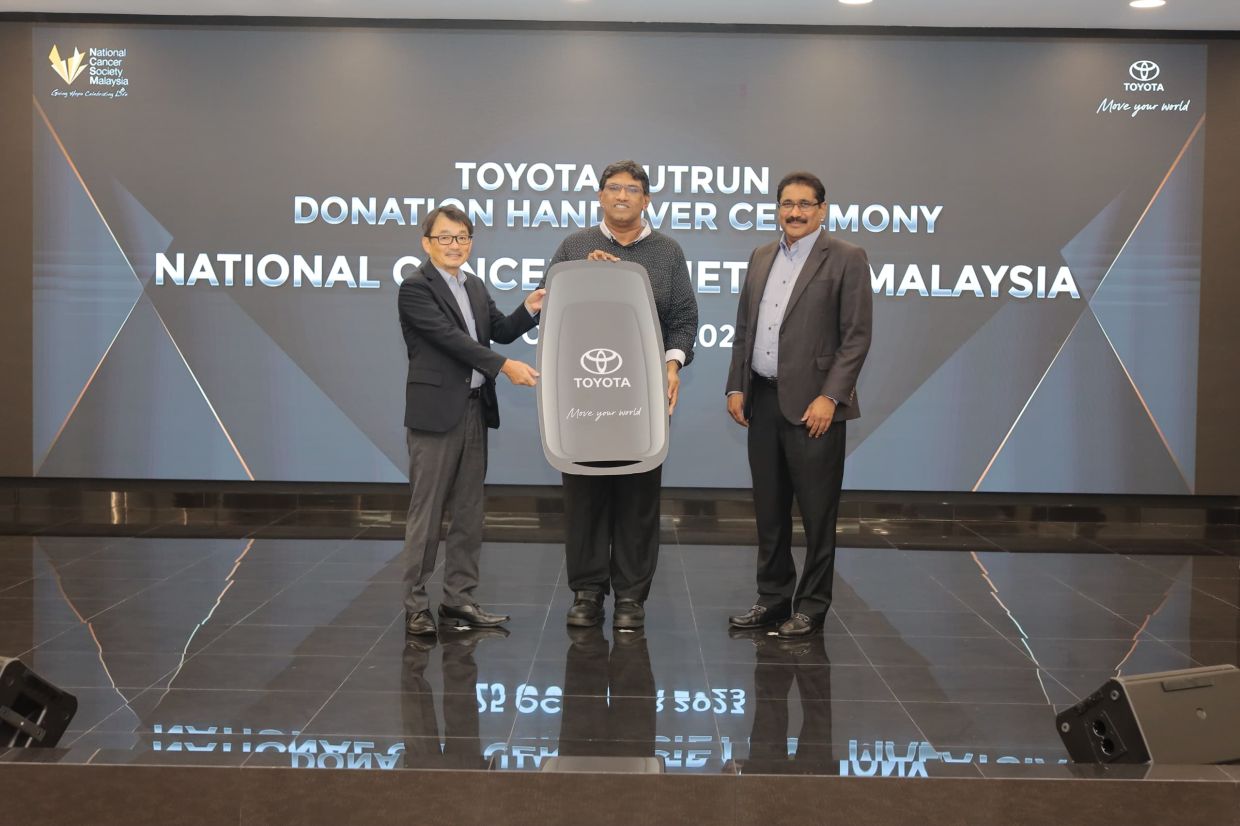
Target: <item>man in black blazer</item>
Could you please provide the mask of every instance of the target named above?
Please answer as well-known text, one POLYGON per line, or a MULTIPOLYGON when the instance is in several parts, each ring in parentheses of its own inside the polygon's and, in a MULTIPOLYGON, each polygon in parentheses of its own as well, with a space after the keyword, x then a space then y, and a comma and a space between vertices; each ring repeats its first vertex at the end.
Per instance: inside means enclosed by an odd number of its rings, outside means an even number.
POLYGON ((833 582, 836 524, 845 458, 845 422, 860 416, 856 385, 871 339, 872 291, 867 256, 862 248, 827 235, 822 225, 827 209, 823 183, 811 173, 793 172, 780 182, 777 195, 782 238, 753 251, 739 301, 736 333, 727 386, 727 411, 738 424, 748 428, 748 453, 759 542, 757 565, 757 601, 749 611, 728 618, 734 628, 756 628, 779 623, 780 637, 807 636, 821 627, 830 606, 833 582), (807 541, 806 561, 799 582, 791 552, 792 506, 794 495, 801 513, 807 541))
POLYGON ((494 380, 501 372, 516 385, 534 386, 538 373, 529 365, 492 352, 489 342, 509 343, 536 325, 545 290, 536 290, 508 317, 498 311, 481 279, 469 277, 460 267, 467 262, 473 241, 473 224, 461 210, 447 205, 431 212, 423 223, 422 247, 430 258, 400 285, 398 308, 409 361, 405 410, 411 494, 405 533, 406 573, 406 632, 413 635, 434 634, 437 626, 430 612, 426 584, 435 568, 444 510, 452 515, 446 542, 443 599, 438 609, 440 621, 471 627, 493 627, 509 619, 483 610, 472 597, 478 583, 487 449, 486 429, 500 426, 494 380))

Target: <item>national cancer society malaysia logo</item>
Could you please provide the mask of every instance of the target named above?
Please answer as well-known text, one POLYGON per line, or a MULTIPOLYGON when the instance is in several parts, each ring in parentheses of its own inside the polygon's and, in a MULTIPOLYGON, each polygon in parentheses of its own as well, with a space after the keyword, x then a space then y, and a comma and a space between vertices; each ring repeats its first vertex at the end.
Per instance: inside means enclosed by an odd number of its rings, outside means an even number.
POLYGON ((603 376, 612 374, 619 370, 622 365, 621 356, 613 350, 605 348, 597 348, 586 351, 581 357, 580 362, 583 369, 594 375, 603 376))
POLYGON ((68 86, 73 86, 80 76, 85 75, 84 81, 73 88, 57 88, 50 91, 51 96, 71 99, 86 98, 107 98, 114 99, 128 97, 130 81, 127 71, 128 48, 117 48, 90 46, 84 51, 74 45, 72 55, 63 56, 57 44, 53 44, 48 55, 51 69, 68 86))
POLYGON ((73 55, 67 59, 61 57, 57 44, 53 45, 49 55, 52 69, 68 84, 72 84, 86 68, 84 62, 86 55, 75 47, 73 55))

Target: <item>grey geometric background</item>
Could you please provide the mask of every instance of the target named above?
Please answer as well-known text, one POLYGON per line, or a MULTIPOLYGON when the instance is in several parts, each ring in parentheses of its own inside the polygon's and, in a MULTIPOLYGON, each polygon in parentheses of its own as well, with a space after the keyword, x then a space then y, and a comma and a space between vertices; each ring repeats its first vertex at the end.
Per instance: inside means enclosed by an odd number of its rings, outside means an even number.
POLYGON ((861 488, 936 489, 944 466, 981 469, 972 490, 1071 492, 1192 493, 1194 476, 1197 322, 1199 310, 1202 132, 1196 129, 1135 227, 1114 252, 1116 201, 1109 205, 1062 250, 1086 301, 1075 318, 1060 318, 1058 329, 1049 329, 1029 305, 1007 303, 856 449, 849 460, 862 469, 849 480, 861 488), (1021 362, 1032 344, 1040 347, 1047 368, 1025 394, 1029 378, 987 369, 987 365, 1021 362), (983 405, 961 404, 958 389, 983 370, 1003 384, 983 405), (997 446, 970 439, 925 439, 926 432, 957 435, 992 431, 995 416, 1012 423, 997 446), (905 465, 904 484, 885 484, 884 468, 905 465), (925 411, 939 412, 940 418, 926 421, 925 411), (919 455, 919 463, 900 462, 909 455, 919 455))
MULTIPOLYGON (((939 263, 951 281, 964 263, 1071 265, 1083 300, 875 298, 875 340, 859 390, 865 416, 850 427, 846 486, 865 489, 1188 493, 1193 490, 1206 45, 1106 41, 935 40, 791 35, 490 32, 56 26, 33 29, 36 56, 55 42, 127 49, 131 98, 111 102, 54 98, 60 80, 35 58, 35 474, 58 476, 371 481, 404 480, 402 352, 388 267, 399 256, 422 253, 411 227, 293 226, 293 194, 460 195, 454 160, 686 163, 769 166, 773 181, 790 168, 809 168, 824 176, 833 203, 943 204, 936 235, 854 234, 876 266, 939 263), (156 251, 368 255, 379 291, 157 286, 150 280, 156 251), (1169 99, 1192 99, 1192 111, 1115 117, 1094 114, 1101 97, 1122 97, 1128 66, 1136 59, 1158 60, 1169 99), (617 55, 636 94, 614 102, 605 118, 583 105, 614 78, 617 55)), ((743 434, 723 413, 723 379, 730 350, 700 348, 685 380, 663 481, 672 486, 748 486, 743 434)), ((500 382, 504 427, 492 436, 491 483, 557 483, 539 448, 533 394, 500 382)), ((499 227, 480 228, 474 256, 549 257, 568 230, 499 227)), ((774 233, 670 231, 691 260, 743 260, 774 233)), ((725 292, 698 295, 702 323, 731 324, 737 299, 725 292)), ((591 197, 553 192, 493 192, 494 197, 591 197)), ((502 311, 514 308, 521 294, 491 289, 502 311)), ((519 342, 500 351, 532 362, 533 347, 519 342)))

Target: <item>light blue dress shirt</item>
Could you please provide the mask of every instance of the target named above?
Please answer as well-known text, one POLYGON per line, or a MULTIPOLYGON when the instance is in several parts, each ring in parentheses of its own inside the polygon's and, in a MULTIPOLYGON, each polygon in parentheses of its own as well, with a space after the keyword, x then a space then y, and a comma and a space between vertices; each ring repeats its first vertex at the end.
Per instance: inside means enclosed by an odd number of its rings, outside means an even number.
MULTIPOLYGON (((475 319, 463 279, 469 277, 463 270, 458 277, 452 275, 437 267, 436 267, 453 294, 466 324, 470 336, 477 342, 478 338, 475 319)), ((481 372, 474 370, 471 377, 471 389, 480 388, 485 382, 485 377, 481 372)))
POLYGON ((752 371, 767 378, 778 378, 778 355, 779 335, 785 311, 799 275, 822 230, 821 226, 817 231, 800 239, 789 246, 785 238, 781 238, 779 248, 771 268, 760 303, 751 364, 752 371))

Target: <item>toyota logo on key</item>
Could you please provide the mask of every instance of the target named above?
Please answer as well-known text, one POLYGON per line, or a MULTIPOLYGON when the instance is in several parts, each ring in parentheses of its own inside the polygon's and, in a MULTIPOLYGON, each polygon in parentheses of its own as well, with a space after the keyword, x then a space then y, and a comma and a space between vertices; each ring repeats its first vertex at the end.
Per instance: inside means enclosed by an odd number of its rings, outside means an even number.
POLYGON ((606 348, 594 348, 583 353, 580 360, 581 367, 589 373, 599 376, 605 376, 614 373, 622 367, 622 358, 616 351, 606 348))

